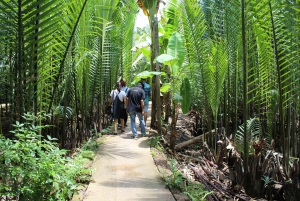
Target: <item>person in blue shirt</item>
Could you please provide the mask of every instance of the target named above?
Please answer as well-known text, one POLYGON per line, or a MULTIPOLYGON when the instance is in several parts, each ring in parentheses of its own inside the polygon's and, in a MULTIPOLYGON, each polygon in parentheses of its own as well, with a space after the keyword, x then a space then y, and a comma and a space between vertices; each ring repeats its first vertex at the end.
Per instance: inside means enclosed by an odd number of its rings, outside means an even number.
MULTIPOLYGON (((144 117, 145 125, 147 121, 148 111, 149 103, 151 95, 151 86, 145 81, 147 80, 143 78, 142 80, 141 80, 144 86, 144 88, 143 88, 145 93, 144 106, 144 117)), ((146 125, 145 126, 146 128, 146 125)))
POLYGON ((138 138, 137 130, 135 122, 136 117, 137 115, 141 126, 141 132, 142 136, 146 136, 145 123, 143 118, 144 114, 144 105, 145 93, 143 89, 142 88, 142 83, 139 82, 136 87, 131 87, 127 94, 128 101, 126 101, 126 107, 128 114, 129 112, 131 123, 131 128, 133 136, 131 136, 135 139, 139 139, 138 138))

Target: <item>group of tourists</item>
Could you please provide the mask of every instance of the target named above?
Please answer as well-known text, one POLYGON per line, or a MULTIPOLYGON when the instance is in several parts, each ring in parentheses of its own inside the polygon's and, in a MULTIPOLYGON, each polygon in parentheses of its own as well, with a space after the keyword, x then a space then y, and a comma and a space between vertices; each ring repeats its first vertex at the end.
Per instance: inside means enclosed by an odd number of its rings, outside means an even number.
POLYGON ((126 85, 126 81, 123 77, 119 82, 116 83, 116 89, 110 93, 110 98, 112 106, 113 125, 114 131, 114 135, 118 135, 118 121, 121 125, 121 133, 125 132, 125 127, 127 124, 128 115, 129 113, 131 124, 132 136, 134 139, 138 139, 138 135, 136 126, 135 121, 136 115, 138 118, 140 123, 141 131, 142 136, 145 136, 146 132, 146 125, 148 113, 149 101, 151 94, 151 89, 150 85, 146 81, 146 79, 142 79, 136 86, 129 88, 126 85))

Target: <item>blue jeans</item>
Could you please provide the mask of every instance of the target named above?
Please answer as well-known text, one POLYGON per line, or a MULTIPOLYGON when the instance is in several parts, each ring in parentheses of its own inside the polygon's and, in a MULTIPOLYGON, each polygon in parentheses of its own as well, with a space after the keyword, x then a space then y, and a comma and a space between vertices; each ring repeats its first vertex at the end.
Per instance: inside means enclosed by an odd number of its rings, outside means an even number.
POLYGON ((142 135, 145 135, 146 134, 145 127, 144 116, 143 118, 142 113, 136 112, 129 112, 131 122, 131 126, 132 132, 135 138, 136 137, 138 136, 136 126, 135 120, 136 116, 138 116, 140 123, 141 127, 141 131, 142 135))
POLYGON ((149 104, 144 104, 144 112, 148 112, 148 110, 149 104))

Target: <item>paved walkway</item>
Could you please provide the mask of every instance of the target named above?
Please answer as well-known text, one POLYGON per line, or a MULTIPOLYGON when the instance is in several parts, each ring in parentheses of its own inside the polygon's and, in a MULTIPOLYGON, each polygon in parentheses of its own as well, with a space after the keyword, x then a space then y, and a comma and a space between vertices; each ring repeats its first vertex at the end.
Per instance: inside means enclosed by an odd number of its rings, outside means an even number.
MULTIPOLYGON (((138 131, 140 139, 136 140, 131 138, 130 118, 128 118, 126 132, 115 136, 113 135, 104 135, 105 141, 101 145, 95 157, 92 168, 94 171, 92 177, 92 181, 88 187, 83 201, 176 201, 166 186, 165 185, 160 175, 151 155, 147 137, 141 137, 140 129, 138 131)), ((150 124, 151 119, 148 116, 147 125, 150 124)), ((149 107, 149 115, 150 117, 151 111, 149 107)), ((137 118, 135 122, 139 122, 137 118)))

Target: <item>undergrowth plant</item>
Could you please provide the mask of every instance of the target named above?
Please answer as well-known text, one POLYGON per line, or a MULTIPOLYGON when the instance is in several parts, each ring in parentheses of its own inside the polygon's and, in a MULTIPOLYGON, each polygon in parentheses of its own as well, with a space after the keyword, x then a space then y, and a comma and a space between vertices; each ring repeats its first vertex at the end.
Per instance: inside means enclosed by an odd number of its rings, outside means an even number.
POLYGON ((184 185, 184 182, 182 173, 179 171, 178 170, 178 164, 176 160, 175 159, 171 159, 170 162, 169 167, 172 174, 168 175, 169 176, 163 175, 163 176, 165 183, 170 189, 175 188, 179 188, 177 189, 182 190, 184 185))
POLYGON ((106 127, 108 128, 102 129, 101 133, 98 134, 98 137, 102 137, 101 136, 109 133, 112 132, 113 128, 113 127, 111 124, 110 126, 106 127))
POLYGON ((163 138, 159 135, 155 135, 157 136, 153 136, 148 142, 148 143, 150 147, 154 147, 158 150, 161 151, 163 150, 163 148, 160 142, 162 139, 163 138))
POLYGON ((86 142, 82 148, 83 151, 88 151, 88 150, 92 152, 92 154, 94 154, 93 151, 96 151, 98 149, 99 145, 99 144, 96 140, 92 140, 87 142, 86 142))
POLYGON ((185 194, 193 201, 205 201, 207 196, 213 193, 213 191, 211 192, 204 190, 204 185, 200 183, 195 183, 189 182, 189 183, 185 188, 184 194, 185 194))
POLYGON ((59 149, 54 139, 49 136, 45 140, 41 135, 37 134, 46 126, 35 126, 36 117, 28 113, 24 115, 25 123, 16 122, 14 126, 15 129, 11 132, 15 134, 13 139, 8 139, 1 135, 0 136, 0 163, 2 164, 0 167, 0 196, 7 199, 20 200, 45 200, 50 201, 67 200, 71 198, 75 189, 77 186, 77 181, 85 180, 90 174, 90 170, 84 169, 80 160, 74 160, 66 156, 68 151, 59 149))
POLYGON ((211 194, 214 192, 211 192, 204 190, 204 185, 200 183, 196 183, 188 182, 184 179, 183 175, 178 169, 178 164, 176 160, 171 158, 169 166, 170 170, 173 173, 168 176, 166 176, 164 172, 163 177, 165 181, 165 183, 170 189, 175 188, 176 188, 188 196, 193 201, 204 201, 206 198, 206 196, 211 194))

